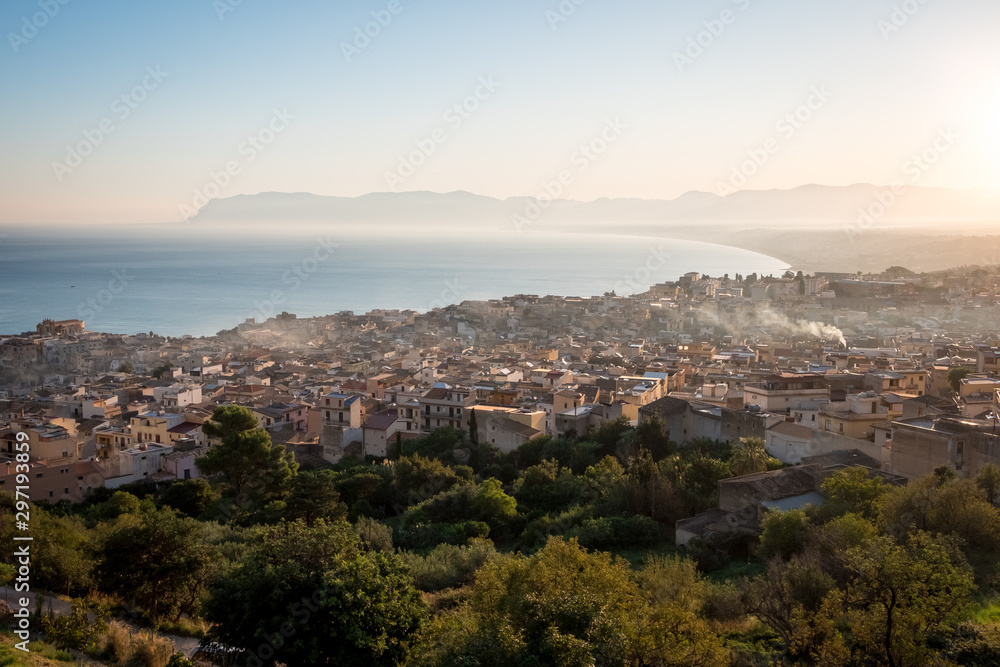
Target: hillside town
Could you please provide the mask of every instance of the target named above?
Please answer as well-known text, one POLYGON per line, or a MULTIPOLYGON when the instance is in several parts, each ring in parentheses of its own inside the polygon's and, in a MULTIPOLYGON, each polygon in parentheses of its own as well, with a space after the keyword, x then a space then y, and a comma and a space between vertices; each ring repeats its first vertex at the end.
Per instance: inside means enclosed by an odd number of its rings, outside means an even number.
MULTIPOLYGON (((969 479, 987 462, 1000 463, 1000 335, 989 326, 1000 317, 1000 274, 981 269, 917 275, 897 267, 879 275, 839 274, 714 277, 691 273, 632 296, 567 297, 519 295, 488 301, 467 301, 428 312, 377 310, 304 319, 285 312, 262 323, 250 320, 210 338, 166 338, 150 333, 127 335, 91 332, 82 320, 42 321, 35 331, 0 337, 0 461, 0 489, 13 488, 16 434, 26 433, 31 446, 32 500, 77 502, 95 488, 200 477, 195 461, 209 445, 201 427, 217 405, 235 404, 249 408, 274 442, 285 445, 302 465, 318 467, 350 457, 392 457, 400 443, 442 427, 477 430, 478 440, 507 453, 538 437, 583 434, 607 421, 623 418, 634 425, 657 416, 678 445, 701 439, 731 443, 750 436, 764 440, 768 453, 785 464, 802 465, 850 455, 889 478, 914 479, 945 465, 969 479)), ((771 501, 803 494, 794 486, 773 489, 771 501)))

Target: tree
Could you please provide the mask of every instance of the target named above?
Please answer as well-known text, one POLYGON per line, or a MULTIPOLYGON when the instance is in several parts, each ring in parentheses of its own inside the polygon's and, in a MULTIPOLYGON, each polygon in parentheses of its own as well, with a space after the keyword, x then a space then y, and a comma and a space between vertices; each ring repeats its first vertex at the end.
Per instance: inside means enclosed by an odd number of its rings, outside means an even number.
POLYGON ((205 606, 205 618, 215 624, 210 632, 210 638, 244 650, 248 664, 329 665, 362 666, 404 663, 410 640, 421 626, 426 610, 403 563, 393 554, 365 550, 349 523, 317 521, 312 527, 296 522, 255 529, 250 537, 247 556, 213 586, 205 606))
POLYGON ((802 552, 806 545, 809 535, 810 523, 804 511, 796 509, 786 511, 770 511, 763 517, 760 541, 761 553, 768 558, 776 556, 786 560, 802 552))
POLYGON ((529 558, 519 556, 492 561, 478 573, 472 599, 473 625, 478 631, 463 648, 464 657, 473 664, 550 664, 621 664, 620 656, 627 650, 629 615, 639 601, 639 592, 624 561, 613 561, 609 554, 588 552, 573 541, 550 537, 544 548, 529 558))
POLYGON ((921 530, 960 538, 965 556, 984 577, 994 573, 1000 551, 1000 512, 985 500, 981 491, 972 480, 959 480, 943 481, 936 475, 932 474, 901 487, 894 487, 885 494, 879 504, 879 522, 886 532, 901 539, 913 528, 921 530))
POLYGON ((491 478, 486 480, 479 484, 472 499, 472 508, 475 515, 478 519, 487 523, 493 528, 504 526, 512 519, 517 516, 517 501, 511 496, 505 493, 499 480, 491 478))
POLYGON ((634 577, 627 563, 606 553, 586 551, 575 541, 552 537, 534 556, 495 556, 478 571, 469 603, 453 614, 437 616, 414 649, 414 665, 527 665, 591 665, 622 666, 643 665, 716 667, 730 664, 728 651, 700 614, 708 591, 688 560, 677 558, 651 560, 634 577))
POLYGON ((213 412, 212 418, 203 424, 202 429, 206 436, 219 439, 224 441, 240 433, 256 430, 258 426, 258 421, 252 412, 247 408, 236 405, 216 406, 213 412))
POLYGON ((858 466, 837 471, 825 480, 822 485, 822 492, 826 496, 828 505, 837 515, 851 512, 859 514, 869 519, 873 519, 877 516, 878 502, 888 489, 880 476, 870 475, 867 468, 858 466))
POLYGON ((932 651, 927 645, 929 636, 952 627, 970 603, 970 594, 974 587, 971 571, 952 541, 916 530, 900 545, 888 537, 880 536, 850 553, 849 564, 855 576, 848 588, 847 597, 852 631, 868 663, 896 667, 907 667, 927 664, 932 651))
POLYGON ((754 437, 742 437, 733 448, 733 453, 729 463, 734 475, 742 475, 767 471, 770 457, 765 448, 765 443, 762 439, 754 437))
POLYGON ((292 478, 289 493, 285 505, 285 518, 290 521, 303 520, 309 527, 318 519, 333 520, 345 519, 348 508, 340 501, 340 495, 335 489, 335 473, 329 470, 301 472, 292 478))
POLYGON ((673 453, 677 446, 670 439, 664 423, 658 415, 654 414, 650 417, 642 419, 635 430, 638 447, 647 449, 652 455, 654 460, 658 461, 673 453))
POLYGON ((196 465, 205 475, 220 475, 225 486, 226 494, 236 507, 240 514, 244 514, 250 505, 260 506, 281 496, 288 481, 296 474, 298 467, 293 455, 282 446, 273 444, 269 435, 265 430, 256 428, 256 419, 248 409, 238 406, 218 406, 213 413, 213 418, 202 427, 208 436, 220 438, 222 442, 212 446, 205 455, 196 459, 196 465))
POLYGON ((158 500, 161 507, 163 506, 170 507, 189 517, 196 518, 200 517, 211 503, 217 498, 209 483, 203 479, 199 478, 177 481, 168 485, 158 500))
POLYGON ((714 505, 718 487, 718 481, 731 477, 732 473, 729 464, 721 460, 706 456, 699 456, 688 463, 678 461, 674 468, 678 476, 681 490, 687 499, 689 511, 693 514, 700 512, 714 505))
POLYGON ((171 363, 167 363, 155 368, 152 372, 152 376, 156 379, 160 379, 165 374, 169 372, 173 367, 171 363))
MULTIPOLYGON (((87 529, 79 517, 54 516, 36 506, 32 512, 32 583, 33 587, 62 592, 66 594, 84 593, 90 588, 93 562, 88 553, 94 540, 94 532, 87 529)), ((7 515, 12 521, 14 513, 7 515)))
POLYGON ((95 573, 101 590, 133 601, 147 612, 151 620, 157 621, 165 617, 176 621, 183 613, 191 613, 197 609, 210 572, 211 554, 202 537, 203 525, 193 519, 180 517, 171 508, 121 516, 107 531, 100 540, 96 556, 95 573))
POLYGON ((1000 490, 1000 467, 993 463, 989 462, 980 467, 975 479, 976 485, 985 492, 986 498, 989 503, 993 504, 1000 490))
POLYGON ((470 413, 468 425, 470 442, 476 446, 479 442, 479 438, 478 423, 475 410, 470 408, 470 413))
POLYGON ((119 363, 117 370, 121 373, 130 374, 134 373, 134 367, 132 363, 128 361, 119 363))
POLYGON ((972 373, 971 369, 963 367, 956 367, 949 371, 946 378, 948 384, 952 390, 956 394, 960 392, 962 380, 972 373))

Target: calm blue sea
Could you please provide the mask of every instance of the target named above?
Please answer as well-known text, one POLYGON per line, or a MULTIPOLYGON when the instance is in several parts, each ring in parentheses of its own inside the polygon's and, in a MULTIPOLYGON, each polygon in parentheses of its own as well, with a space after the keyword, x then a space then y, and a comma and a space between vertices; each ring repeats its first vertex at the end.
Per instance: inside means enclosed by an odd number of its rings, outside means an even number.
POLYGON ((146 226, 107 228, 46 233, 37 229, 0 228, 0 335, 32 330, 43 319, 83 318, 89 330, 128 333, 151 331, 165 335, 211 335, 253 317, 260 319, 283 310, 308 317, 350 310, 360 313, 375 308, 412 308, 420 311, 468 299, 486 299, 521 293, 587 296, 614 290, 620 294, 633 293, 693 270, 716 276, 740 273, 779 274, 788 268, 783 262, 752 252, 705 243, 627 236, 529 233, 479 237, 453 236, 430 238, 416 229, 350 237, 301 232, 278 236, 253 236, 241 231, 200 234, 146 226))

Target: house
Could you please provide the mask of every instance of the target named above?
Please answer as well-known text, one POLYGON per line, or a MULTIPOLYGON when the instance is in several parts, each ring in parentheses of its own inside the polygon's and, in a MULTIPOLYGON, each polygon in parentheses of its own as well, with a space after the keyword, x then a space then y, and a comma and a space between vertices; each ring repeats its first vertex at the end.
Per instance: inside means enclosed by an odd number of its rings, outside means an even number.
POLYGON ((373 415, 366 420, 362 426, 362 438, 363 456, 387 457, 389 453, 389 442, 393 435, 402 430, 403 423, 399 418, 397 409, 388 409, 373 415))
POLYGON ((814 409, 830 402, 830 386, 821 374, 813 374, 782 373, 769 375, 761 382, 744 384, 744 404, 749 405, 756 405, 766 412, 789 414, 791 410, 814 409))
POLYGON ((960 478, 974 478, 983 464, 990 462, 1000 465, 1000 431, 995 420, 984 420, 953 416, 930 416, 896 421, 892 423, 891 440, 891 471, 910 479, 918 478, 930 474, 937 467, 945 465, 954 469, 960 478))
POLYGON ((358 394, 335 393, 326 394, 322 396, 318 407, 320 411, 323 425, 332 425, 353 428, 360 428, 362 424, 362 395, 358 394))
POLYGON ((278 428, 284 425, 291 425, 294 430, 306 430, 307 419, 310 406, 296 403, 290 403, 274 402, 263 408, 252 408, 260 427, 265 429, 278 428))
POLYGON ((875 392, 871 391, 858 394, 853 394, 847 397, 846 410, 840 409, 829 406, 820 409, 817 418, 819 430, 835 433, 852 438, 864 440, 872 440, 874 432, 873 425, 891 420, 891 415, 882 405, 882 401, 875 392))
POLYGON ((450 427, 458 429, 464 429, 467 422, 467 409, 475 404, 475 400, 469 389, 440 385, 433 388, 418 399, 421 409, 422 428, 426 432, 443 427, 450 427))
POLYGON ((814 430, 798 423, 782 421, 768 429, 765 436, 766 449, 770 455, 785 463, 796 464, 800 462, 804 456, 812 455, 811 443, 814 430))
POLYGON ((28 418, 11 419, 8 430, 0 431, 0 458, 14 459, 16 452, 17 434, 24 432, 28 438, 30 458, 51 463, 61 462, 66 463, 79 459, 82 444, 72 421, 60 419, 52 420, 41 420, 28 418))
POLYGON ((87 493, 94 489, 103 487, 107 474, 93 461, 78 461, 57 463, 36 461, 29 464, 29 483, 26 485, 17 480, 20 472, 13 461, 0 462, 0 490, 13 494, 18 486, 28 486, 27 493, 31 501, 45 500, 51 502, 65 500, 76 503, 84 500, 87 493))
MULTIPOLYGON (((507 413, 497 412, 490 416, 480 430, 485 432, 485 442, 495 446, 502 452, 507 453, 515 450, 530 440, 544 435, 544 431, 538 428, 533 427, 524 420, 517 419, 524 413, 507 413)), ((528 414, 539 415, 544 417, 544 413, 536 412, 528 414)), ((537 425, 543 426, 545 419, 541 419, 542 423, 537 425)))
POLYGON ((817 492, 822 481, 819 466, 799 466, 741 476, 720 480, 718 484, 719 508, 731 512, 739 511, 748 505, 756 506, 765 503, 773 503, 784 500, 781 509, 790 509, 794 507, 802 507, 808 504, 821 504, 823 499, 817 492))

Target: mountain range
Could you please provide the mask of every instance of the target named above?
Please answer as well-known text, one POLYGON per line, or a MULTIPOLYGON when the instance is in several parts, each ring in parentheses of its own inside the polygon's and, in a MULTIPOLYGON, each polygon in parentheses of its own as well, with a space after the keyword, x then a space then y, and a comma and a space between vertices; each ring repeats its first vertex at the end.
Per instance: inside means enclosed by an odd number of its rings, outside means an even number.
POLYGON ((894 192, 889 186, 857 184, 848 186, 805 185, 790 190, 740 191, 724 197, 697 190, 669 200, 602 198, 587 202, 564 199, 549 200, 545 196, 498 199, 462 191, 446 193, 423 192, 373 193, 354 198, 300 193, 269 192, 210 200, 189 222, 210 226, 237 223, 256 226, 303 224, 327 226, 344 224, 375 223, 390 226, 424 225, 501 230, 513 226, 523 229, 588 225, 596 227, 627 225, 634 231, 644 228, 661 232, 667 228, 709 224, 715 228, 828 229, 853 225, 930 230, 946 223, 949 234, 967 226, 971 233, 983 232, 1000 222, 1000 195, 983 190, 964 191, 915 186, 894 192))

